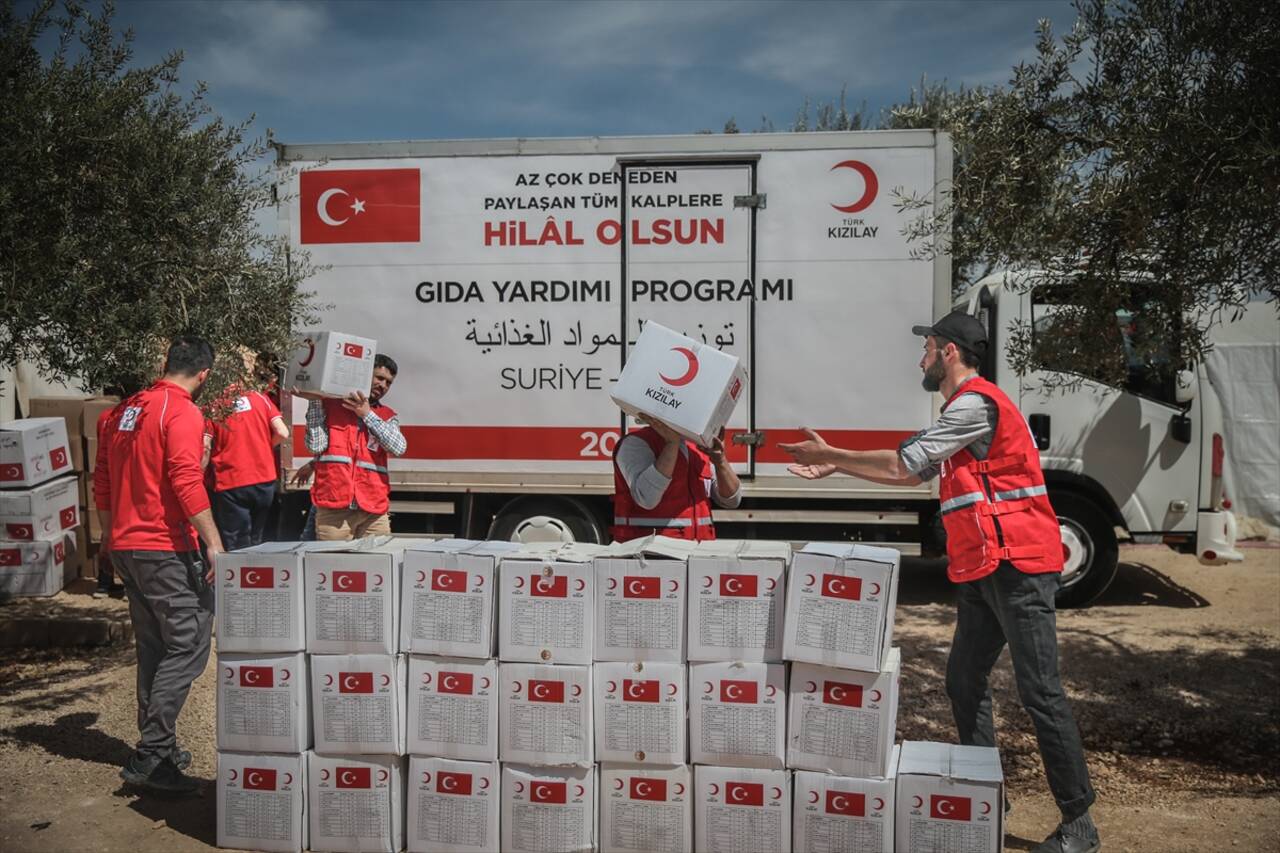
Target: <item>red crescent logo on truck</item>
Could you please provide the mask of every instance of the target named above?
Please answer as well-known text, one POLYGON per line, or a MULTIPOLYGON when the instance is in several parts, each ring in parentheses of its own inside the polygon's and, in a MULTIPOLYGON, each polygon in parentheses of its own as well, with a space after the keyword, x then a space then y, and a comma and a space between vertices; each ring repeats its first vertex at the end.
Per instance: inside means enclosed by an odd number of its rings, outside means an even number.
POLYGON ((659 377, 667 384, 678 387, 689 384, 697 375, 699 368, 698 358, 694 352, 686 347, 672 347, 671 351, 679 353, 684 356, 687 361, 687 370, 682 376, 672 378, 660 373, 659 377))
POLYGON ((874 171, 866 164, 857 160, 845 160, 832 167, 832 171, 839 169, 850 169, 858 172, 864 180, 865 188, 863 194, 858 200, 846 205, 832 204, 833 209, 850 214, 857 213, 869 207, 874 200, 878 191, 878 180, 874 171))

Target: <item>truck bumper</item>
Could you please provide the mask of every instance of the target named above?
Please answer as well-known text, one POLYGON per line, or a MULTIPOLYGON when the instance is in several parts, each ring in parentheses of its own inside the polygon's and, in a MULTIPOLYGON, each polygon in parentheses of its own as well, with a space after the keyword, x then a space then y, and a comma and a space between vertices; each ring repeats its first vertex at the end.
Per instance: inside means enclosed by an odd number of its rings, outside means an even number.
POLYGON ((1237 523, 1233 513, 1228 510, 1198 512, 1197 524, 1196 551, 1198 560, 1204 565, 1221 565, 1243 561, 1243 555, 1236 549, 1237 523))

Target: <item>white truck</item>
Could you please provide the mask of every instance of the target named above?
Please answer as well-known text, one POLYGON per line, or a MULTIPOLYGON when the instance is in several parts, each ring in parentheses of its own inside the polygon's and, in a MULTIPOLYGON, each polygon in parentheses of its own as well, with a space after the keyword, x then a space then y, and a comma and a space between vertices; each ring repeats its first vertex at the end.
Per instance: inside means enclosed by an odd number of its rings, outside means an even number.
MULTIPOLYGON (((798 439, 803 424, 844 448, 892 448, 933 419, 941 401, 920 389, 921 342, 908 331, 952 308, 950 260, 914 258, 894 190, 931 196, 951 181, 952 152, 948 135, 933 130, 823 133, 277 145, 280 233, 321 268, 307 284, 326 307, 320 326, 370 338, 400 366, 386 403, 398 411, 409 451, 391 463, 395 530, 494 538, 606 541, 611 520, 612 450, 629 425, 608 394, 643 323, 651 319, 739 356, 750 373, 749 392, 730 420, 731 457, 745 484, 739 509, 715 512, 720 535, 783 539, 848 538, 894 545, 909 554, 940 552, 936 483, 890 488, 840 476, 809 482, 790 475, 778 443, 798 439)), ((1124 389, 1088 388, 1069 397, 1037 397, 1035 377, 1014 377, 1002 354, 1007 320, 1032 316, 1036 299, 988 279, 959 303, 989 319, 992 348, 987 370, 1039 426, 1047 472, 1069 562, 1061 602, 1089 601, 1107 587, 1117 568, 1117 529, 1194 549, 1208 563, 1232 558, 1234 525, 1219 488, 1221 429, 1216 399, 1201 370, 1189 399, 1156 401, 1124 389)), ((292 402, 295 442, 283 452, 287 479, 305 460, 302 401, 292 402)))

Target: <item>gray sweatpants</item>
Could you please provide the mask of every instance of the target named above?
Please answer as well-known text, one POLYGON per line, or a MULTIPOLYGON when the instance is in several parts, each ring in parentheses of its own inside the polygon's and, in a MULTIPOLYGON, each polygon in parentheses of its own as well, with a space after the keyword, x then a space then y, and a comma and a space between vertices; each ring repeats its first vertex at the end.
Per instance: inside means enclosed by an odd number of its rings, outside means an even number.
POLYGON ((142 551, 113 551, 112 558, 127 592, 135 637, 137 660, 137 687, 139 742, 136 750, 141 758, 162 758, 171 754, 176 744, 176 721, 194 680, 204 671, 210 651, 214 593, 200 574, 202 565, 196 552, 142 551))

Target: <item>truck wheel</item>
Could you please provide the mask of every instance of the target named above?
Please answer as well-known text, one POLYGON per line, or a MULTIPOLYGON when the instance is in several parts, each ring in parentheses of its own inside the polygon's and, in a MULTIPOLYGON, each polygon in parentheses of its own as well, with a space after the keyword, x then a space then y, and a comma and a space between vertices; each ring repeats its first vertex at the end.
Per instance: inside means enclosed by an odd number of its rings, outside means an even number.
POLYGON ((581 542, 599 544, 607 541, 603 527, 587 506, 573 498, 526 498, 515 499, 505 505, 494 518, 488 533, 488 539, 524 542, 581 542))
POLYGON ((1091 501, 1073 492, 1058 492, 1050 494, 1050 500, 1059 520, 1064 558, 1062 584, 1056 598, 1057 607, 1065 609, 1082 606, 1094 600, 1104 592, 1115 577, 1118 566, 1118 544, 1113 525, 1109 517, 1091 501))

